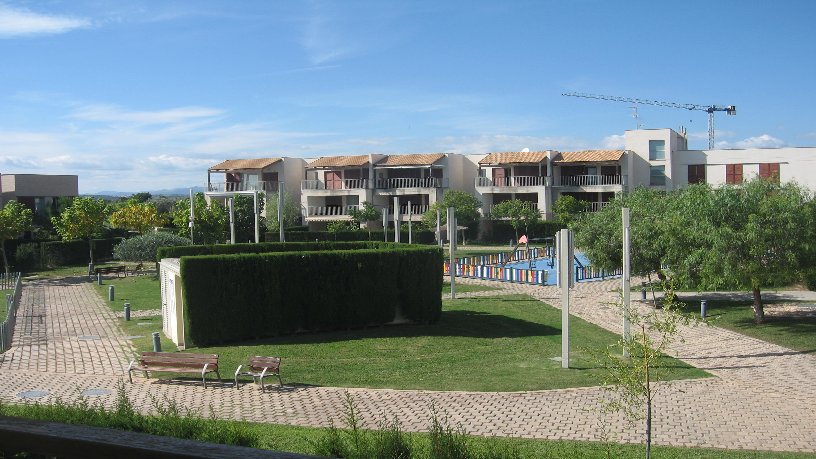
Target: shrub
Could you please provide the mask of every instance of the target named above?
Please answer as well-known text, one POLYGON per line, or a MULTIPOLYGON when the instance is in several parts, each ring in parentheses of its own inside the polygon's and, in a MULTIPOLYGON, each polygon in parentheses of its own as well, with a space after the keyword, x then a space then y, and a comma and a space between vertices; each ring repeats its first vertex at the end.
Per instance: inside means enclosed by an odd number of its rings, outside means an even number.
POLYGON ((803 276, 803 280, 805 285, 808 290, 812 291, 816 291, 816 268, 813 268, 806 271, 803 276))
POLYGON ((16 270, 22 272, 30 271, 40 267, 40 245, 36 243, 31 243, 27 244, 22 244, 17 247, 13 263, 16 270))
POLYGON ((123 241, 116 245, 113 251, 113 257, 118 260, 135 262, 150 261, 155 260, 157 256, 157 252, 160 247, 187 246, 192 243, 189 239, 172 234, 163 232, 154 232, 137 236, 123 241))

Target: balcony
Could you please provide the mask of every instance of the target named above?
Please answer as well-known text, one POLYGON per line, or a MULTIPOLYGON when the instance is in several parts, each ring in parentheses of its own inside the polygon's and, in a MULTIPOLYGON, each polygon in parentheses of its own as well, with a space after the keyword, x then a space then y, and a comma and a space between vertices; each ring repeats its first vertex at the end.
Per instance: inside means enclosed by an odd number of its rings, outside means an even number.
POLYGON ((570 175, 558 177, 555 181, 555 186, 581 187, 604 186, 622 186, 626 184, 626 175, 570 175))
POLYGON ((231 192, 251 192, 255 191, 270 192, 274 193, 278 191, 279 181, 257 181, 255 182, 232 182, 210 183, 208 185, 208 192, 218 193, 231 192))
POLYGON ((548 181, 548 176, 513 176, 511 177, 506 177, 493 179, 486 177, 477 177, 475 185, 478 187, 524 187, 545 186, 548 181))
POLYGON ((437 188, 447 186, 447 179, 445 179, 434 177, 426 177, 424 178, 397 178, 377 179, 375 185, 377 189, 417 188, 437 188))
POLYGON ((604 207, 610 203, 608 202, 591 202, 590 205, 590 209, 588 209, 592 212, 596 212, 599 211, 604 207))
POLYGON ((359 205, 330 205, 326 206, 309 206, 305 208, 305 218, 322 217, 340 217, 339 219, 345 219, 341 217, 351 217, 349 212, 353 209, 358 209, 359 205))
POLYGON ((321 180, 303 180, 301 183, 301 190, 347 190, 366 189, 368 186, 368 179, 344 179, 335 181, 325 182, 321 180))
MULTIPOLYGON (((548 219, 547 214, 542 210, 539 207, 538 203, 534 202, 525 202, 525 205, 533 209, 534 210, 538 211, 542 218, 548 219)), ((491 204, 493 205, 485 206, 482 210, 484 215, 492 218, 493 207, 494 208, 496 204, 491 204)))
MULTIPOLYGON (((430 206, 428 205, 416 205, 412 204, 410 207, 410 211, 411 215, 416 216, 420 216, 426 212, 427 212, 430 206)), ((400 205, 399 210, 401 215, 409 215, 409 205, 400 205)), ((389 210, 393 212, 393 206, 389 210)))

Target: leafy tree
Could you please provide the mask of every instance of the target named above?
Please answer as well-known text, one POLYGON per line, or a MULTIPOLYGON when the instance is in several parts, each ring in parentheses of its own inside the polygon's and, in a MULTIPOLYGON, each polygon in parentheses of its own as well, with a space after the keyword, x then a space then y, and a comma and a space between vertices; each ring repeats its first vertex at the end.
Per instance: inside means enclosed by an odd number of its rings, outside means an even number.
POLYGON ((553 211, 558 221, 566 226, 572 226, 576 220, 580 217, 580 215, 589 210, 591 205, 588 201, 580 200, 570 195, 560 195, 553 205, 553 211))
POLYGON ((61 213, 59 217, 53 217, 52 222, 59 235, 66 240, 87 238, 89 243, 89 259, 90 263, 94 263, 93 252, 93 237, 101 234, 108 216, 108 206, 104 200, 87 197, 79 197, 73 200, 72 204, 61 213))
MULTIPOLYGON (((195 218, 193 229, 193 242, 197 244, 208 244, 223 243, 228 230, 228 212, 222 205, 213 201, 211 206, 208 206, 202 192, 194 194, 193 203, 195 218)), ((190 234, 189 224, 190 210, 190 198, 178 200, 174 208, 172 216, 173 224, 176 228, 176 234, 187 238, 190 234)))
POLYGON ((122 241, 114 247, 113 252, 114 258, 125 261, 139 262, 150 261, 155 261, 158 248, 168 246, 190 245, 191 241, 187 238, 164 232, 155 232, 136 236, 122 241))
POLYGON ((755 323, 765 322, 761 291, 763 286, 784 285, 798 281, 809 266, 809 254, 813 254, 814 224, 810 193, 795 183, 780 184, 768 180, 754 179, 737 186, 710 187, 701 185, 680 192, 672 202, 669 212, 668 237, 672 244, 666 247, 667 262, 679 280, 702 289, 718 289, 727 288, 748 289, 752 292, 755 323))
MULTIPOLYGON (((233 205, 235 224, 236 242, 254 241, 255 233, 255 223, 254 200, 253 196, 245 195, 238 195, 234 197, 233 205)), ((258 209, 259 215, 263 215, 264 205, 264 199, 263 194, 259 194, 258 199, 258 209)), ((259 229, 266 227, 266 221, 265 217, 259 216, 259 229)))
POLYGON ((362 209, 358 208, 350 209, 349 213, 355 225, 359 228, 364 222, 369 231, 369 237, 370 239, 371 232, 368 223, 377 221, 381 218, 381 214, 371 202, 364 201, 362 205, 362 209))
POLYGON ((161 219, 155 206, 149 203, 130 201, 125 205, 112 213, 109 219, 112 226, 119 228, 123 228, 140 233, 145 233, 149 228, 163 225, 163 220, 161 219))
POLYGON ((530 203, 515 199, 507 201, 504 201, 494 205, 491 213, 491 217, 498 218, 509 218, 512 227, 514 228, 516 240, 519 240, 519 229, 523 227, 525 234, 528 234, 529 225, 539 220, 540 216, 539 212, 530 205, 530 203))
POLYGON ((470 194, 463 191, 449 189, 444 195, 442 200, 438 201, 429 207, 429 210, 423 215, 422 220, 423 225, 427 228, 435 228, 436 224, 436 211, 439 210, 442 224, 446 224, 447 212, 447 208, 453 206, 458 224, 464 226, 469 226, 479 221, 480 217, 479 208, 481 207, 481 203, 477 198, 470 194))
POLYGON ((16 201, 8 201, 0 211, 0 250, 3 256, 3 261, 6 275, 9 275, 9 267, 5 249, 5 241, 9 239, 13 239, 17 237, 22 233, 31 229, 32 225, 32 211, 24 205, 16 201))
MULTIPOLYGON (((284 228, 298 225, 300 223, 301 213, 300 204, 288 193, 284 192, 283 201, 283 224, 284 228)), ((269 193, 268 197, 267 216, 266 220, 267 224, 267 228, 271 231, 279 231, 278 216, 278 193, 269 193)))
POLYGON ((147 192, 139 192, 141 193, 136 193, 131 196, 130 200, 134 201, 138 203, 145 203, 149 201, 152 197, 151 193, 147 192))

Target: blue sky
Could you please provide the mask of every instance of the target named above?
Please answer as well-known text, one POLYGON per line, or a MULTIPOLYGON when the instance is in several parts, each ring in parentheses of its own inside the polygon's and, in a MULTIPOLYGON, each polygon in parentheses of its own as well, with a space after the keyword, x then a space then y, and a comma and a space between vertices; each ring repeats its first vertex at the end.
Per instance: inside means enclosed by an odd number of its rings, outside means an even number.
MULTIPOLYGON (((211 1, 0 0, 0 173, 78 174, 81 194, 103 190, 138 191, 206 184, 206 168, 228 158, 279 156, 314 157, 345 154, 447 152, 472 153, 546 149, 571 150, 620 147, 624 130, 636 128, 630 104, 560 96, 565 92, 583 92, 696 104, 737 105, 737 117, 716 116, 719 147, 816 146, 814 35, 812 31, 816 2, 706 1, 665 2, 641 1, 211 1)), ((707 113, 642 105, 637 112, 645 128, 687 127, 693 148, 707 147, 707 113)))

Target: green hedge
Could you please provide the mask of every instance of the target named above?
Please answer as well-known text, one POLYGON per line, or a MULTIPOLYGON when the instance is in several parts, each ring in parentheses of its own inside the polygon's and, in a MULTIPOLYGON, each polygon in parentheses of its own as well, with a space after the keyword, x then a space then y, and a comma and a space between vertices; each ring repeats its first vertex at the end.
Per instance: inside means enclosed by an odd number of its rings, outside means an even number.
POLYGON ((320 242, 290 242, 282 243, 276 242, 256 243, 201 245, 162 247, 157 250, 157 261, 166 258, 180 258, 184 256, 211 255, 240 254, 281 252, 302 251, 337 250, 347 250, 366 249, 379 247, 378 242, 345 242, 324 241, 320 242))
MULTIPOLYGON (((384 241, 384 235, 382 230, 372 230, 369 234, 369 230, 359 230, 355 231, 339 231, 335 232, 323 231, 286 231, 285 236, 287 242, 341 241, 384 241)), ((423 231, 412 231, 412 242, 416 244, 426 244, 431 245, 436 243, 434 231, 421 230, 423 231)), ((279 232, 269 232, 265 234, 265 241, 279 241, 279 232)), ((407 243, 409 239, 409 235, 407 231, 400 231, 400 242, 407 243)), ((393 231, 388 231, 388 236, 389 240, 393 240, 394 235, 393 231)))
MULTIPOLYGON (((298 251, 190 256, 183 256, 180 261, 184 294, 184 312, 186 333, 192 343, 199 346, 235 341, 256 339, 304 331, 340 330, 387 323, 398 317, 421 323, 433 323, 441 317, 442 258, 441 249, 390 243, 374 243, 368 249, 346 245, 346 250, 311 250, 303 244, 291 243, 298 251)), ((312 249, 322 245, 311 243, 312 249)))
MULTIPOLYGON (((8 244, 12 241, 6 241, 6 249, 10 264, 16 269, 22 271, 27 271, 49 267, 55 267, 87 264, 89 260, 89 246, 87 240, 73 240, 71 241, 33 241, 24 243, 8 244)), ((106 239, 94 239, 94 261, 104 261, 112 259, 113 247, 124 239, 122 238, 110 238, 106 239)))

